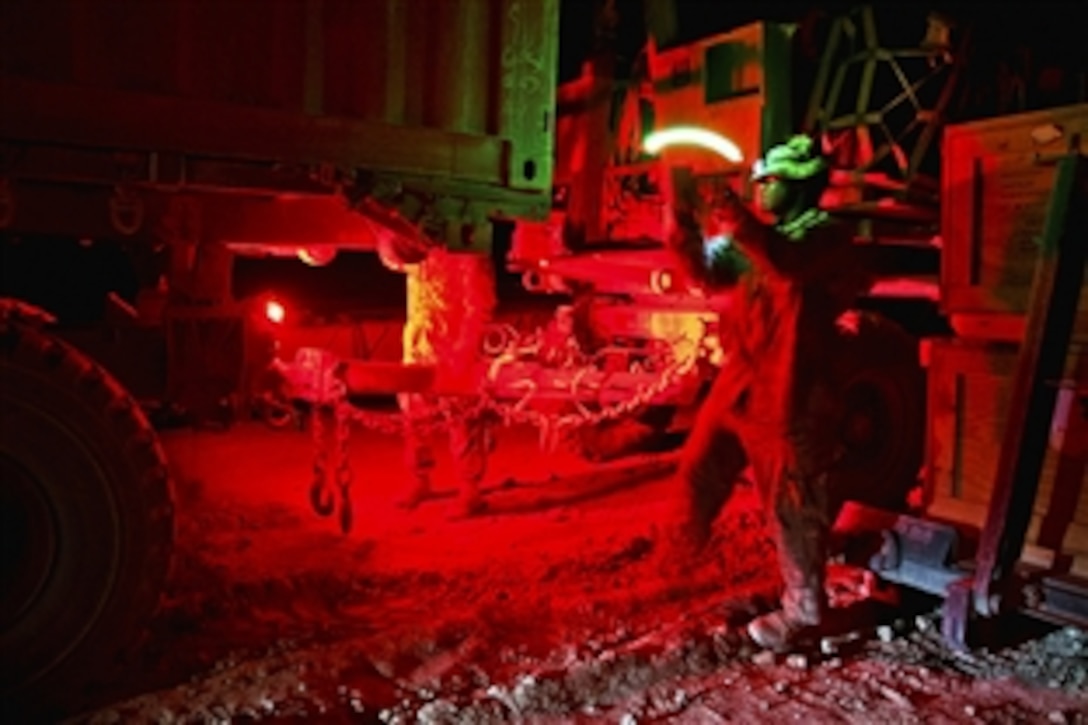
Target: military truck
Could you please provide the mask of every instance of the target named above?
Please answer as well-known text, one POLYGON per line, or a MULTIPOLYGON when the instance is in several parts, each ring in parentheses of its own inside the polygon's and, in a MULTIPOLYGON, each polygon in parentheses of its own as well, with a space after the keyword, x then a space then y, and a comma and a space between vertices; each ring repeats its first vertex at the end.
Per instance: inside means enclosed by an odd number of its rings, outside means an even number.
MULTIPOLYGON (((561 294, 558 347, 537 336, 525 347, 516 330, 490 341, 482 365, 499 399, 528 377, 573 382, 558 393, 576 410, 566 421, 608 421, 649 408, 676 409, 698 403, 689 386, 672 387, 675 364, 698 352, 704 373, 712 375, 714 323, 703 300, 688 300, 661 258, 659 225, 666 201, 651 182, 661 163, 638 149, 646 107, 655 103, 659 122, 699 123, 736 136, 751 159, 791 128, 785 28, 759 24, 696 42, 649 49, 636 83, 618 82, 602 61, 588 71, 584 83, 556 89, 559 0, 270 0, 260 3, 105 3, 12 1, 0 6, 0 230, 5 243, 52 251, 54 245, 110 246, 131 256, 138 284, 132 300, 111 299, 108 335, 77 335, 56 326, 51 312, 12 298, 0 304, 0 517, 4 540, 0 587, 0 695, 4 703, 76 705, 123 662, 160 597, 174 545, 170 469, 146 412, 162 400, 210 416, 270 362, 264 300, 237 299, 230 281, 237 256, 283 257, 321 266, 345 251, 372 251, 391 270, 419 262, 438 248, 456 254, 491 254, 498 237, 515 230, 509 265, 534 292, 561 294), (693 331, 696 345, 679 352, 674 334, 693 331), (578 147, 588 156, 574 175, 578 147), (573 347, 564 338, 591 332, 573 347)), ((916 110, 924 132, 917 146, 866 144, 858 112, 845 88, 870 59, 889 59, 855 14, 836 28, 804 123, 838 154, 837 210, 857 221, 859 242, 883 249, 907 247, 933 259, 937 187, 919 171, 940 125, 940 105, 916 110)), ((896 498, 914 483, 921 461, 922 397, 915 339, 859 366, 852 391, 857 481, 892 480, 896 498)), ((937 21, 905 54, 942 77, 957 71, 945 26, 937 21)), ((743 183, 744 168, 687 158, 708 183, 743 183)), ((404 370, 361 366, 358 375, 396 389, 404 370)), ((930 287, 905 284, 925 305, 930 287)), ((525 416, 520 419, 553 426, 554 416, 525 416)), ((904 289, 901 275, 884 289, 904 289)))
POLYGON ((133 644, 160 597, 173 546, 173 505, 168 464, 141 402, 165 395, 195 408, 213 406, 242 385, 253 308, 231 294, 231 262, 235 254, 290 256, 321 265, 343 250, 372 250, 393 267, 420 260, 435 245, 460 253, 487 253, 496 220, 540 217, 550 204, 558 0, 412 0, 408 2, 323 0, 211 3, 169 2, 137 3, 32 2, 5 2, 0 9, 0 226, 6 243, 113 245, 134 255, 141 284, 135 299, 115 306, 124 320, 106 351, 114 363, 106 367, 50 328, 52 314, 15 299, 0 305, 0 373, 3 563, 0 585, 0 699, 7 703, 79 704, 94 678, 107 678, 133 644))

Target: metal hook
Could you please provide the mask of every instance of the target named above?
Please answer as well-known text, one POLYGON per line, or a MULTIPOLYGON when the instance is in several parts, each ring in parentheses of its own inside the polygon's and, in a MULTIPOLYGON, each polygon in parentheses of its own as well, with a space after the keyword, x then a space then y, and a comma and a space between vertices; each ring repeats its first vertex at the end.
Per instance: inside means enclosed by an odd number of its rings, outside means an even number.
POLYGON ((335 509, 335 502, 332 493, 324 484, 322 480, 315 480, 311 486, 309 494, 311 506, 316 513, 321 516, 326 517, 332 514, 335 509))

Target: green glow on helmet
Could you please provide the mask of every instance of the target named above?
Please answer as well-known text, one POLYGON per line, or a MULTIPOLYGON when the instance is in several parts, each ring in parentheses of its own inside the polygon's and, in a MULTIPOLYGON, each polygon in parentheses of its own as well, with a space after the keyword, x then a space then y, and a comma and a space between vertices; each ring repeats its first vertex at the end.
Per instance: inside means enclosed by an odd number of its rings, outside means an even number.
POLYGON ((777 177, 789 180, 798 181, 809 179, 827 170, 827 162, 819 153, 813 140, 805 135, 795 135, 785 143, 775 146, 768 150, 764 159, 757 160, 753 167, 753 180, 759 181, 772 177, 777 177))
POLYGON ((715 152, 727 160, 739 164, 743 159, 743 155, 740 149, 734 142, 718 133, 705 129, 694 127, 673 127, 652 132, 644 140, 643 147, 648 153, 656 154, 666 147, 681 145, 692 145, 715 152))

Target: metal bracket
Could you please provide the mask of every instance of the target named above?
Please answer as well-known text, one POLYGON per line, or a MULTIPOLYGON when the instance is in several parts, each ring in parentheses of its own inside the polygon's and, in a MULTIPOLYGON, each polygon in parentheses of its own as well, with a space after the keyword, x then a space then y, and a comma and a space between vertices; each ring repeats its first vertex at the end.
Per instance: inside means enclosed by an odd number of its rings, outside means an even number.
POLYGON ((959 533, 951 526, 910 516, 898 516, 893 528, 882 530, 883 542, 878 552, 870 558, 869 567, 883 579, 915 588, 939 596, 944 596, 950 585, 964 577, 965 572, 955 567, 954 561, 959 547, 959 533))

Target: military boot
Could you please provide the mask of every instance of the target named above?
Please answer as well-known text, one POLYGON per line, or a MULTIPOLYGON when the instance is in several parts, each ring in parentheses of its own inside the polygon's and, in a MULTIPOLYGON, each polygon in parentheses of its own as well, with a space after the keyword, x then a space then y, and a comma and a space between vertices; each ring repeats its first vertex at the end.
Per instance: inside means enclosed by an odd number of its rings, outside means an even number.
POLYGON ((777 652, 786 652, 814 641, 820 634, 826 618, 826 595, 820 587, 787 590, 783 595, 781 608, 753 619, 747 626, 748 635, 760 647, 777 652))

